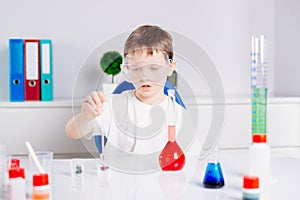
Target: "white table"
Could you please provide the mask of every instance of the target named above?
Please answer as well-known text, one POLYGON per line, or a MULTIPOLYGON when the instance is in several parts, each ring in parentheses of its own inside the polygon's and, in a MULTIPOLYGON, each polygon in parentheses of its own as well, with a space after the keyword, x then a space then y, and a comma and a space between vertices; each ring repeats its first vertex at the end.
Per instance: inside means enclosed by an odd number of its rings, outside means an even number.
MULTIPOLYGON (((220 160, 225 180, 225 186, 220 189, 207 189, 203 187, 202 182, 208 160, 200 160, 195 156, 187 156, 186 165, 182 171, 174 172, 158 172, 147 174, 137 175, 118 172, 111 169, 106 173, 100 176, 97 175, 96 165, 96 161, 92 159, 85 159, 85 165, 84 184, 82 187, 72 188, 72 183, 70 171, 70 160, 53 160, 53 167, 52 186, 53 198, 54 200, 68 199, 77 200, 87 199, 91 200, 96 199, 105 199, 114 200, 127 199, 131 200, 150 199, 165 199, 169 200, 182 199, 196 200, 203 199, 213 200, 216 199, 242 199, 242 176, 246 174, 247 170, 247 150, 221 151, 220 160)), ((276 155, 272 154, 271 169, 271 173, 273 180, 270 188, 269 199, 273 200, 292 199, 299 199, 298 191, 300 187, 300 160, 289 156, 276 155)))

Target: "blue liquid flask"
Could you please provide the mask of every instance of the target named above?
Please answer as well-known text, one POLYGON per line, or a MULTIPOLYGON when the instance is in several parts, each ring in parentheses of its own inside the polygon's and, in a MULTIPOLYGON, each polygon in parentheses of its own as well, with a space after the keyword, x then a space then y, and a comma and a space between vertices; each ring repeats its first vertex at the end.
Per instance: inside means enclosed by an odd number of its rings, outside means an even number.
POLYGON ((218 150, 215 150, 211 153, 213 154, 212 156, 214 159, 212 159, 208 162, 204 178, 203 183, 205 188, 220 188, 224 186, 224 179, 221 167, 221 165, 218 159, 215 159, 217 155, 218 154, 218 150))

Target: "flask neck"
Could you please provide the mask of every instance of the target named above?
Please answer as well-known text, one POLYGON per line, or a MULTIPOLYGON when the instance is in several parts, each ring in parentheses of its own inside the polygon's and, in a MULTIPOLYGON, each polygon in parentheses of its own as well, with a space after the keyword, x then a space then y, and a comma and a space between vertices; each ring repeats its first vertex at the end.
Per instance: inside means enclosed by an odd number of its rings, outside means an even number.
POLYGON ((176 129, 175 125, 169 125, 168 128, 168 141, 173 142, 175 141, 176 133, 176 129))

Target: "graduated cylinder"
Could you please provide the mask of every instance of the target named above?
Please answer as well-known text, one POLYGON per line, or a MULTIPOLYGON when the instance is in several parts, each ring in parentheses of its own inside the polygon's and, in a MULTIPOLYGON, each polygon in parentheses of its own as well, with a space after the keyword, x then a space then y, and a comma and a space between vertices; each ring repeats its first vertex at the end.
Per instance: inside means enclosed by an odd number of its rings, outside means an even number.
POLYGON ((252 37, 251 42, 252 46, 251 59, 251 88, 252 92, 251 96, 252 102, 252 144, 249 149, 249 174, 253 176, 258 176, 261 181, 261 187, 264 193, 266 193, 268 186, 270 182, 270 148, 267 142, 267 90, 267 70, 266 47, 266 40, 265 36, 260 36, 258 37, 252 37))
POLYGON ((267 90, 268 92, 267 85, 267 70, 266 47, 266 41, 265 36, 260 36, 258 37, 252 37, 251 40, 252 47, 251 58, 251 82, 252 96, 251 94, 252 102, 252 134, 267 134, 267 90))

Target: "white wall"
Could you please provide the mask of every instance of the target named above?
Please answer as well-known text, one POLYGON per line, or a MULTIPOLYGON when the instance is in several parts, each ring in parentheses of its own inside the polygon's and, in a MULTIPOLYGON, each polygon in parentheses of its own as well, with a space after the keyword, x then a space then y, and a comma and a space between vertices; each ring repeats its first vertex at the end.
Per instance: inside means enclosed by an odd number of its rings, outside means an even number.
MULTIPOLYGON (((68 139, 65 135, 64 131, 65 127, 65 122, 71 117, 73 112, 78 112, 80 108, 80 103, 75 103, 73 108, 69 102, 61 101, 63 102, 57 102, 55 106, 50 104, 34 103, 23 104, 19 103, 12 106, 7 103, 0 103, 0 119, 1 123, 0 132, 0 142, 7 145, 7 152, 10 154, 27 154, 27 150, 25 146, 25 141, 30 141, 36 150, 50 150, 57 154, 73 154, 78 153, 97 152, 93 140, 76 141, 68 139)), ((268 136, 269 144, 273 147, 291 147, 300 146, 300 98, 274 98, 269 99, 268 114, 268 136)), ((251 103, 249 99, 245 98, 236 98, 232 99, 227 99, 226 107, 226 116, 218 145, 222 148, 228 149, 237 148, 246 148, 250 145, 251 139, 251 103)), ((194 120, 199 121, 196 133, 197 139, 189 150, 190 154, 198 154, 211 126, 216 125, 212 120, 212 106, 210 102, 203 101, 197 105, 186 104, 189 110, 194 109, 198 106, 199 118, 194 120)), ((182 136, 186 134, 181 132, 182 136)))
POLYGON ((276 90, 274 92, 275 94, 283 96, 299 96, 300 94, 299 80, 300 68, 299 50, 300 44, 300 25, 300 2, 296 0, 287 0, 283 1, 279 0, 276 0, 275 7, 275 22, 276 20, 275 27, 275 61, 276 65, 275 82, 275 86, 276 90))
POLYGON ((12 106, 7 103, 0 103, 0 118, 1 124, 0 133, 1 131, 0 139, 0 143, 6 145, 7 153, 12 154, 28 154, 25 144, 26 141, 30 141, 36 150, 45 151, 52 151, 58 154, 64 154, 82 152, 80 153, 87 152, 81 143, 82 142, 68 139, 64 133, 66 121, 72 117, 73 111, 78 112, 79 107, 74 107, 74 111, 70 103, 71 102, 59 102, 54 106, 50 104, 34 103, 28 104, 20 103, 16 103, 12 106))
MULTIPOLYGON (((209 1, 202 0, 174 1, 170 0, 162 1, 156 0, 145 2, 137 0, 129 1, 107 1, 91 0, 87 1, 77 0, 67 0, 63 1, 57 0, 46 1, 32 0, 0 1, 0 23, 1 27, 0 48, 0 99, 8 100, 8 39, 12 37, 31 38, 49 38, 53 40, 54 66, 54 98, 68 98, 72 97, 72 91, 77 71, 92 50, 115 35, 129 31, 142 24, 157 24, 163 27, 180 33, 190 38, 204 48, 215 64, 222 78, 227 96, 249 95, 249 69, 250 35, 265 34, 270 42, 269 63, 273 66, 274 16, 274 4, 273 0, 262 1, 258 0, 235 0, 219 1, 215 0, 209 1)), ((87 84, 77 97, 84 97, 90 89, 87 84)), ((273 92, 273 67, 270 70, 270 91, 273 92)), ((97 68, 98 62, 93 66, 97 68)))

